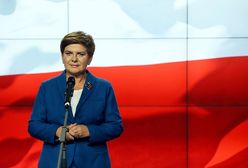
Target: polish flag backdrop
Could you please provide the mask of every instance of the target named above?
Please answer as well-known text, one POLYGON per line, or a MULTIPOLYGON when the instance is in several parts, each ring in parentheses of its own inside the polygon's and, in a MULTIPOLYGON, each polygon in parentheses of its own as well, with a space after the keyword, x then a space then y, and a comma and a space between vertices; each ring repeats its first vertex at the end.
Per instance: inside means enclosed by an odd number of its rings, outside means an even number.
POLYGON ((18 1, 14 0, 0 1, 0 20, 1 24, 0 35, 0 121, 1 125, 0 142, 0 167, 27 168, 37 167, 38 161, 42 146, 42 142, 31 137, 26 131, 34 100, 41 82, 60 73, 64 69, 59 51, 60 39, 69 32, 81 30, 93 35, 96 43, 96 50, 92 64, 87 68, 95 75, 109 80, 114 88, 125 129, 122 136, 108 143, 113 168, 211 168, 248 167, 248 86, 248 53, 247 8, 248 2, 238 0, 227 2, 223 0, 216 1, 202 0, 174 0, 168 1, 160 0, 154 1, 84 0, 38 0, 34 3, 30 0, 18 1))

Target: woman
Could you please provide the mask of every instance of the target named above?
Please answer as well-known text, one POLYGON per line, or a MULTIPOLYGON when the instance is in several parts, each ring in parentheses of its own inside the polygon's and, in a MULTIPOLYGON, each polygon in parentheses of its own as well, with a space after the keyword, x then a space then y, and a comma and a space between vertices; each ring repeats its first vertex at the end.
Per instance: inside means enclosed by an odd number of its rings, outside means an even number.
POLYGON ((56 168, 58 159, 60 146, 58 139, 61 135, 65 115, 64 96, 66 88, 66 81, 72 75, 75 79, 75 83, 73 95, 71 99, 71 107, 69 111, 67 123, 68 132, 66 134, 66 145, 67 167, 86 168, 107 168, 111 167, 110 160, 107 147, 106 142, 119 136, 123 130, 122 122, 113 90, 111 84, 107 81, 96 77, 86 69, 92 60, 95 49, 94 39, 83 31, 68 33, 61 41, 60 48, 65 69, 61 74, 42 83, 36 98, 30 120, 29 121, 28 130, 31 136, 44 141, 39 163, 39 168, 56 168))

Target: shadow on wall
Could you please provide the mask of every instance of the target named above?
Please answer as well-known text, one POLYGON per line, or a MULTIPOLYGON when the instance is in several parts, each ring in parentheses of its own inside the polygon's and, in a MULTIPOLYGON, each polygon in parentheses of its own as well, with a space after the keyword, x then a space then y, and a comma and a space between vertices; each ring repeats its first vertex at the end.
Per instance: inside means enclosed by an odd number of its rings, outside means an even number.
POLYGON ((14 12, 16 8, 16 0, 0 0, 0 14, 3 15, 9 15, 13 13, 14 13, 14 12))
MULTIPOLYGON (((11 64, 7 73, 10 74, 16 74, 17 72, 26 73, 31 71, 36 68, 48 65, 52 65, 56 63, 58 57, 59 57, 57 53, 52 53, 44 52, 37 48, 31 48, 29 49, 24 51, 18 54, 11 62, 11 64), (16 66, 19 64, 23 64, 26 66, 16 66)), ((1 89, 5 89, 9 87, 14 83, 16 78, 12 77, 14 76, 9 76, 5 81, 0 83, 0 87, 1 89)))
MULTIPOLYGON (((0 15, 9 15, 15 12, 17 4, 16 0, 0 0, 0 15)), ((49 0, 47 1, 56 2, 62 2, 67 0, 49 0)))
POLYGON ((23 52, 16 56, 15 55, 15 59, 12 60, 12 64, 10 68, 9 69, 9 74, 14 74, 17 72, 29 72, 38 67, 46 65, 51 65, 55 63, 56 63, 58 57, 59 57, 57 53, 52 53, 44 52, 37 48, 31 48, 23 52), (25 63, 25 66, 15 66, 21 63, 25 63))
POLYGON ((185 8, 180 9, 176 9, 174 3, 175 5, 175 0, 158 0, 155 2, 152 0, 145 0, 147 1, 139 0, 130 1, 118 0, 114 0, 126 14, 132 18, 145 30, 153 34, 159 35, 162 34, 169 28, 176 24, 177 21, 184 22, 186 21, 186 17, 183 17, 178 15, 178 10, 185 10, 185 16, 186 16, 186 12, 185 8))

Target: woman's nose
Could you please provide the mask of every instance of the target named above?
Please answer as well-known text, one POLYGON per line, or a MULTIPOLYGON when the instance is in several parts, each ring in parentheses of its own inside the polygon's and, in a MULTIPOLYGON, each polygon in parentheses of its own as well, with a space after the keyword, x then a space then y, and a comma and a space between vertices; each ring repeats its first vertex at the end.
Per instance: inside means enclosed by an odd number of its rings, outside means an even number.
POLYGON ((73 54, 72 59, 72 61, 77 61, 77 55, 75 54, 73 54))

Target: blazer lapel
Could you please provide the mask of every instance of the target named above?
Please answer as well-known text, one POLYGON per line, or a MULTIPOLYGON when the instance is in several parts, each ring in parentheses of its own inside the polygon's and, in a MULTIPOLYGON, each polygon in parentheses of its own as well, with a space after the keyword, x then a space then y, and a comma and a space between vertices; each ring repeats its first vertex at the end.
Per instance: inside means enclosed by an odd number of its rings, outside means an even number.
POLYGON ((84 103, 93 91, 94 90, 94 86, 96 78, 87 70, 87 72, 86 70, 87 75, 83 90, 80 100, 77 106, 77 112, 78 110, 84 103))

